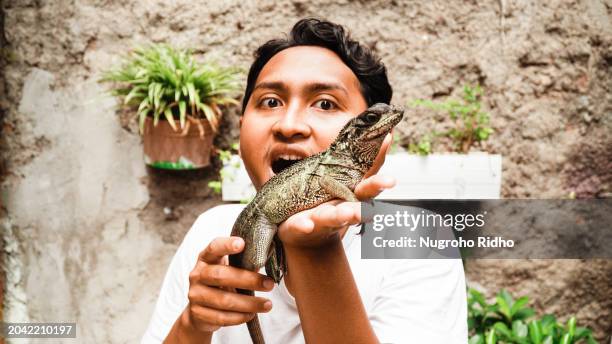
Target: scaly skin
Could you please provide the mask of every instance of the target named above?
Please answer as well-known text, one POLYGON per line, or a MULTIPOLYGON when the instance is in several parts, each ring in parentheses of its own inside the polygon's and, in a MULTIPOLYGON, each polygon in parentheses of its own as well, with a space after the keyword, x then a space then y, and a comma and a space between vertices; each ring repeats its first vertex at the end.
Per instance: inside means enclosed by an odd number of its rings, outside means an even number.
MULTIPOLYGON (((258 272, 265 264, 267 274, 279 283, 286 270, 283 254, 282 245, 276 235, 278 225, 294 214, 309 209, 336 198, 352 201, 356 201, 353 190, 373 164, 385 137, 403 117, 403 109, 385 104, 376 104, 349 121, 343 128, 336 139, 326 151, 309 157, 290 166, 264 184, 255 197, 240 214, 233 227, 231 235, 242 237, 245 242, 245 249, 240 253, 229 257, 230 265, 258 272)), ((257 316, 247 323, 253 344, 263 344, 264 342, 257 316)), ((254 295, 252 290, 237 290, 241 294, 254 295)))

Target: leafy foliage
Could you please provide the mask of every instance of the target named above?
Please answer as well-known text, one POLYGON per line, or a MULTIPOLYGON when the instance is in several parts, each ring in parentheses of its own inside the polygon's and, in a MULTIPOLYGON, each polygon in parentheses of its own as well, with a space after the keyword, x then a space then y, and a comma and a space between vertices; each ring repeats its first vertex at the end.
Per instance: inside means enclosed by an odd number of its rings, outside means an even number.
POLYGON ((156 161, 151 164, 151 166, 157 168, 161 169, 176 170, 184 170, 193 169, 195 168, 193 164, 184 162, 184 161, 173 162, 169 161, 156 161))
POLYGON ((176 49, 164 44, 134 49, 124 60, 120 68, 106 72, 100 81, 115 83, 112 93, 123 98, 123 105, 135 109, 141 133, 143 133, 146 116, 153 116, 154 126, 158 123, 160 116, 164 116, 174 130, 178 131, 175 119, 179 121, 180 128, 186 133, 191 123, 198 125, 202 134, 204 133, 201 123, 197 119, 207 119, 216 133, 221 113, 219 105, 234 104, 238 105, 238 101, 233 98, 240 89, 239 80, 240 70, 233 68, 223 68, 212 62, 203 64, 197 63, 190 52, 176 49))
POLYGON ((218 180, 212 180, 214 181, 209 181, 208 186, 215 194, 220 194, 222 190, 222 182, 218 180))
POLYGON ((488 113, 482 111, 480 102, 483 92, 480 86, 473 87, 466 85, 463 89, 463 96, 461 100, 451 99, 441 102, 434 102, 430 100, 418 99, 413 101, 410 105, 416 107, 423 107, 438 111, 444 111, 454 123, 454 127, 444 132, 439 133, 433 132, 427 135, 416 143, 409 146, 409 151, 423 155, 431 153, 433 144, 432 139, 440 136, 449 137, 454 143, 457 152, 467 153, 472 145, 476 142, 487 140, 493 132, 493 129, 489 127, 490 118, 488 113))
POLYGON ((431 136, 429 135, 425 135, 424 137, 420 139, 417 143, 410 143, 408 149, 409 153, 421 155, 428 155, 432 153, 432 143, 431 136))
POLYGON ((469 344, 486 344, 505 343, 528 344, 564 344, 581 343, 596 344, 590 329, 583 327, 577 327, 576 317, 572 317, 564 324, 559 323, 553 315, 547 314, 540 318, 534 318, 535 311, 528 307, 529 299, 525 295, 515 300, 505 289, 498 293, 493 303, 488 303, 483 295, 474 289, 468 289, 468 326, 470 333, 469 344))

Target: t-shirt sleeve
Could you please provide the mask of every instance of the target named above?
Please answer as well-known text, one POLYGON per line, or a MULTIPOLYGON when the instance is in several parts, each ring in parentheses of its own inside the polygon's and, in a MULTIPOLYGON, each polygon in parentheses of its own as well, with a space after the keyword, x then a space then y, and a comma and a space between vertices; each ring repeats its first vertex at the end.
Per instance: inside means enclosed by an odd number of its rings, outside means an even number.
POLYGON ((384 276, 381 283, 381 287, 374 300, 369 316, 372 325, 381 343, 421 343, 442 344, 467 343, 467 311, 465 278, 461 260, 454 259, 424 260, 398 260, 393 262, 384 276))
POLYGON ((196 262, 189 258, 187 247, 187 241, 183 241, 179 248, 172 259, 163 281, 162 287, 147 329, 141 341, 142 344, 157 343, 162 343, 176 320, 187 305, 188 279, 190 269, 186 269, 190 266, 194 267, 196 262))

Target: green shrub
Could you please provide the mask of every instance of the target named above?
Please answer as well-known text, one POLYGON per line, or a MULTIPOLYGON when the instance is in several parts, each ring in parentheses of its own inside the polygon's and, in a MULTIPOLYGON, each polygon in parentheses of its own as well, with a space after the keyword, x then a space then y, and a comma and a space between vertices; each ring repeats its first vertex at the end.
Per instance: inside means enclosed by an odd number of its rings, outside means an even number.
POLYGON ((558 322, 555 316, 548 314, 538 318, 534 317, 535 311, 527 306, 529 299, 525 295, 515 300, 507 291, 503 290, 498 293, 493 303, 488 303, 483 295, 471 287, 468 291, 468 326, 470 334, 469 344, 484 344, 505 343, 528 344, 546 344, 597 343, 593 338, 591 329, 583 327, 577 327, 576 318, 572 317, 564 324, 558 322))
POLYGON ((426 135, 420 139, 417 143, 413 143, 411 142, 408 147, 408 152, 413 154, 424 155, 428 155, 432 153, 432 139, 430 135, 426 135))
POLYGON ((480 141, 486 141, 494 131, 489 126, 489 115, 481 109, 481 99, 483 92, 480 86, 473 87, 466 85, 463 89, 463 96, 461 100, 449 99, 443 102, 434 102, 430 100, 420 99, 412 101, 409 105, 416 107, 423 107, 438 111, 445 112, 453 123, 454 127, 444 132, 432 132, 424 136, 415 143, 414 142, 409 145, 409 152, 417 154, 425 155, 432 152, 433 139, 441 136, 450 138, 453 142, 455 146, 455 151, 463 153, 467 153, 473 144, 480 141))

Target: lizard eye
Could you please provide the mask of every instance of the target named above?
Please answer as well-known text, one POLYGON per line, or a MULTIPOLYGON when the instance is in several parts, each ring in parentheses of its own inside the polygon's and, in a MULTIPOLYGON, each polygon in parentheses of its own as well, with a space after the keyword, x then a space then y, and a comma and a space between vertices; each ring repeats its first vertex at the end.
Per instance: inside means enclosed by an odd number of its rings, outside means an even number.
POLYGON ((370 112, 366 114, 364 118, 364 122, 371 125, 377 123, 379 120, 381 116, 380 114, 370 112))

